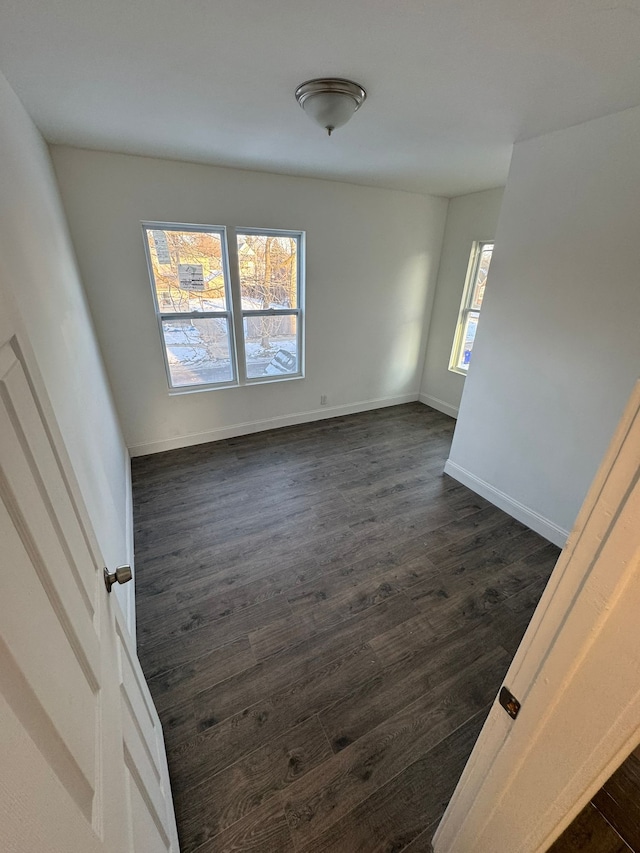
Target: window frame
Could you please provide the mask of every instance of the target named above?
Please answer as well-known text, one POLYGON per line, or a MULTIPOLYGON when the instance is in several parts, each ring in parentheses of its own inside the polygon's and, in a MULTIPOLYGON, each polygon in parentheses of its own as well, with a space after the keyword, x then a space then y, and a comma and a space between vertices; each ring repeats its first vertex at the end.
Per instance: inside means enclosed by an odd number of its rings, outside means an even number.
POLYGON ((463 349, 468 318, 473 315, 479 320, 482 307, 478 308, 472 307, 473 296, 475 291, 481 258, 486 246, 492 246, 492 260, 495 247, 495 239, 482 239, 473 241, 468 263, 465 284, 458 314, 453 343, 451 351, 448 370, 464 377, 468 376, 468 365, 465 369, 459 365, 463 349))
POLYGON ((305 293, 306 245, 306 232, 299 230, 271 229, 264 228, 151 221, 141 221, 147 268, 160 340, 169 394, 174 395, 224 389, 304 378, 305 372, 304 297, 305 293), (221 242, 221 255, 227 311, 163 312, 160 307, 152 261, 148 234, 155 230, 219 234, 221 242), (295 237, 297 241, 296 270, 297 306, 291 309, 242 310, 240 271, 237 247, 237 234, 295 237), (224 318, 227 323, 232 379, 223 382, 174 385, 172 380, 163 325, 164 321, 203 319, 224 318), (249 316, 287 316, 296 315, 296 328, 298 372, 289 374, 248 377, 247 372, 244 326, 244 317, 249 316))
MULTIPOLYGON (((236 275, 238 318, 241 334, 235 336, 240 343, 238 347, 242 380, 239 384, 250 385, 304 378, 304 308, 305 280, 304 276, 305 266, 305 241, 306 236, 305 231, 236 226, 232 229, 234 234, 233 250, 230 243, 230 253, 236 255, 233 269, 236 275), (238 235, 257 235, 290 237, 297 239, 296 266, 296 286, 297 290, 296 309, 269 309, 247 310, 242 308, 240 273, 240 265, 237 256, 238 247, 237 240, 238 235), (244 322, 245 317, 256 317, 258 316, 296 316, 296 327, 298 371, 275 378, 271 375, 248 378, 245 345, 244 322)), ((234 287, 233 274, 232 276, 232 293, 234 287)))

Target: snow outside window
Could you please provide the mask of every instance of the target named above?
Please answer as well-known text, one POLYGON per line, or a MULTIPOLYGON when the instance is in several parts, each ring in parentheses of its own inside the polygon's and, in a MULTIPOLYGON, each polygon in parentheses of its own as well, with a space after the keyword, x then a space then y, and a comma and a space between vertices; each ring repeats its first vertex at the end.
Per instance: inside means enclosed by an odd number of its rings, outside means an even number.
POLYGON ((144 242, 170 391, 201 390, 303 377, 303 322, 304 232, 297 232, 156 223, 143 223, 144 242))

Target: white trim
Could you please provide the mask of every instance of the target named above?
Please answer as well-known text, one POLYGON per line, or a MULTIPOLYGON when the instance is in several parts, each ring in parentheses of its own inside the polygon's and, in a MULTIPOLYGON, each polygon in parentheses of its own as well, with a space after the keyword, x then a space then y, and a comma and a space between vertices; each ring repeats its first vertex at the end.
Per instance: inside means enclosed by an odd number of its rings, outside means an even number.
POLYGON ((525 505, 448 459, 444 467, 444 472, 507 513, 562 549, 569 535, 569 532, 529 507, 525 505))
POLYGON ((420 393, 418 400, 426 405, 452 417, 457 419, 459 411, 459 408, 452 405, 438 398, 424 393, 420 393))
POLYGON ((468 364, 467 369, 463 369, 457 366, 450 365, 448 368, 449 371, 464 378, 466 378, 468 374, 468 364))
POLYGON ((293 316, 297 317, 296 328, 298 370, 294 374, 272 375, 266 380, 271 382, 304 377, 305 353, 305 327, 304 301, 306 286, 306 232, 298 230, 247 228, 240 229, 236 226, 202 225, 141 221, 144 249, 161 344, 169 395, 242 387, 263 382, 262 377, 248 378, 245 347, 244 318, 263 316, 293 316), (158 288, 151 254, 150 235, 155 231, 188 232, 217 235, 220 239, 226 310, 212 311, 162 311, 158 297, 158 288), (297 244, 296 259, 296 307, 289 309, 242 310, 241 284, 237 240, 238 235, 277 236, 287 236, 295 239, 297 244), (168 348, 163 325, 165 321, 179 322, 183 320, 205 320, 212 318, 225 319, 227 329, 232 379, 209 383, 201 382, 185 385, 174 385, 168 358, 168 348))
POLYGON ((224 439, 318 420, 327 419, 374 409, 416 402, 418 398, 416 392, 393 397, 383 398, 331 407, 324 407, 308 411, 216 428, 205 432, 188 434, 174 438, 157 440, 129 446, 130 457, 135 457, 224 439))
POLYGON ((135 597, 134 532, 133 501, 132 488, 131 465, 129 454, 125 452, 125 486, 126 490, 125 501, 126 523, 126 561, 133 571, 133 582, 123 587, 127 592, 127 610, 125 615, 127 627, 136 645, 136 618, 135 597))

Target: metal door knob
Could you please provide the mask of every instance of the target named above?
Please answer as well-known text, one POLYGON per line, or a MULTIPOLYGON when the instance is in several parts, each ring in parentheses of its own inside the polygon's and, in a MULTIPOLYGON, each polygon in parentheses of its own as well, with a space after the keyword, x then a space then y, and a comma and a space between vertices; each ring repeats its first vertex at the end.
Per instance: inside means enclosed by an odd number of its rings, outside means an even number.
POLYGON ((107 592, 111 592, 112 587, 115 583, 124 584, 132 579, 132 571, 130 566, 125 565, 116 568, 114 572, 110 573, 107 568, 104 568, 104 580, 107 592))

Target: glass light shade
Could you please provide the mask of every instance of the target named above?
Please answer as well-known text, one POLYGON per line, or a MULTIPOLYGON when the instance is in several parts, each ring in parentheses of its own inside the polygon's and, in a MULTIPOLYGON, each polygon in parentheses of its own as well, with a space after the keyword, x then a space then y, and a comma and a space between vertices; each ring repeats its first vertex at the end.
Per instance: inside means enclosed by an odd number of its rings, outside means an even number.
POLYGON ((356 110, 358 105, 354 98, 346 94, 335 92, 323 92, 308 96, 304 102, 303 107, 306 113, 322 127, 330 131, 343 125, 350 119, 356 110))
POLYGON ((299 104, 319 125, 327 130, 330 136, 334 129, 345 124, 362 104, 368 95, 363 87, 352 81, 342 78, 318 78, 304 82, 296 89, 295 96, 299 104))

